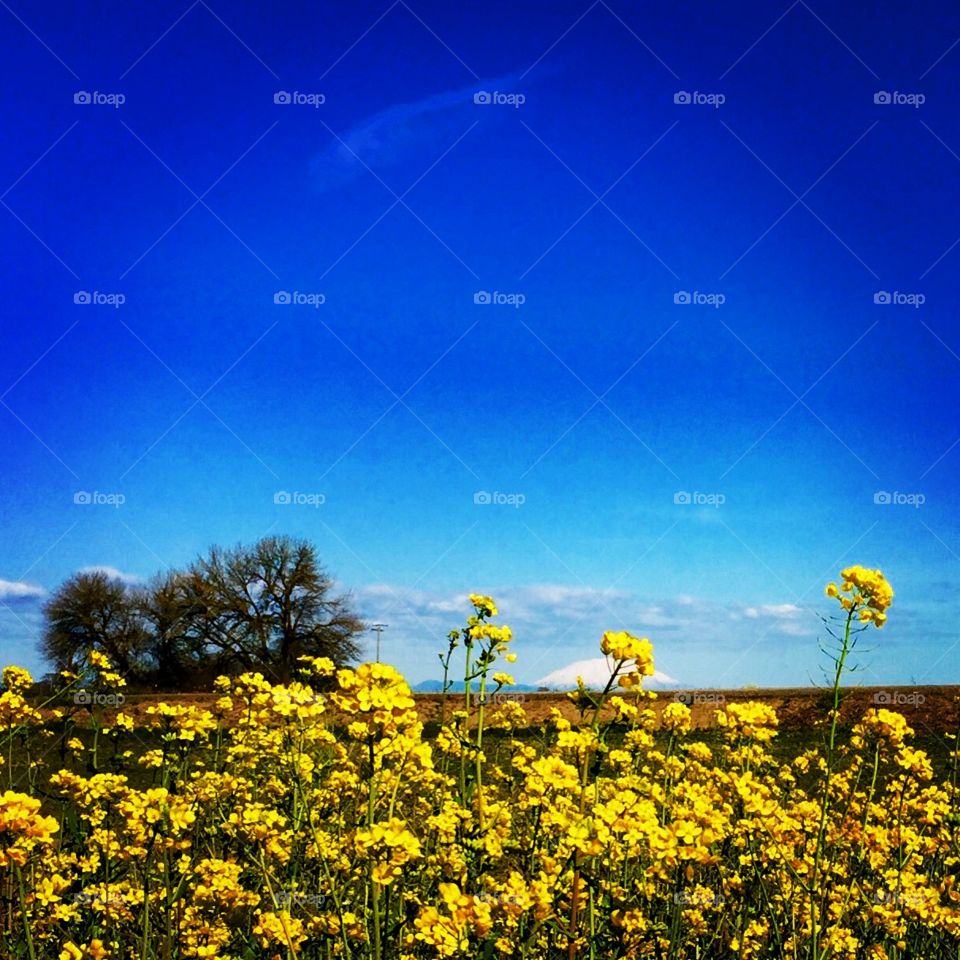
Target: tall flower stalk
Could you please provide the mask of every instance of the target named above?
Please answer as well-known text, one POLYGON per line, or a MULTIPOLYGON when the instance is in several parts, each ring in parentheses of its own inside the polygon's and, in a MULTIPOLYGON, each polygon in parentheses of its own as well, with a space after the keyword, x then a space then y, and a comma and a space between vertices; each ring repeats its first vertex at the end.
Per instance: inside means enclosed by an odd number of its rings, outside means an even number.
MULTIPOLYGON (((588 739, 581 744, 579 806, 579 817, 585 816, 591 761, 594 752, 602 742, 600 719, 605 704, 615 686, 627 689, 641 687, 643 678, 654 674, 652 643, 646 638, 638 638, 627 632, 605 632, 601 639, 601 650, 612 662, 609 679, 598 697, 588 692, 582 679, 578 677, 578 690, 569 696, 578 707, 582 719, 592 710, 588 739)), ((582 876, 582 855, 577 849, 573 857, 573 875, 568 936, 568 960, 576 960, 579 932, 579 906, 582 876)), ((591 894, 590 905, 590 928, 594 927, 593 899, 591 894)), ((592 936, 590 950, 593 957, 592 936)))
POLYGON ((821 888, 827 829, 831 800, 831 792, 836 763, 836 737, 840 714, 841 684, 843 673, 856 640, 855 624, 860 624, 863 630, 872 623, 877 628, 882 628, 887 619, 887 611, 893 600, 893 590, 881 571, 873 570, 858 565, 841 570, 841 583, 829 582, 825 589, 826 595, 837 600, 842 609, 842 634, 839 638, 839 650, 835 659, 835 668, 832 687, 832 702, 819 821, 810 888, 810 960, 821 960, 820 936, 825 910, 821 888))
MULTIPOLYGON (((489 621, 499 613, 492 597, 472 593, 469 598, 474 610, 461 634, 465 649, 464 678, 464 708, 461 718, 462 728, 460 736, 461 746, 459 779, 461 803, 467 806, 473 798, 476 802, 480 829, 484 830, 483 756, 482 749, 486 705, 489 697, 505 685, 513 682, 510 676, 498 673, 491 676, 491 668, 502 654, 509 663, 517 658, 507 652, 512 636, 510 626, 496 625, 489 621), (478 683, 477 698, 477 721, 475 729, 470 727, 473 709, 473 681, 478 683), (490 679, 496 685, 492 691, 487 685, 490 679), (472 759, 472 781, 468 772, 472 759)), ((456 634, 451 632, 447 660, 457 644, 456 634)))

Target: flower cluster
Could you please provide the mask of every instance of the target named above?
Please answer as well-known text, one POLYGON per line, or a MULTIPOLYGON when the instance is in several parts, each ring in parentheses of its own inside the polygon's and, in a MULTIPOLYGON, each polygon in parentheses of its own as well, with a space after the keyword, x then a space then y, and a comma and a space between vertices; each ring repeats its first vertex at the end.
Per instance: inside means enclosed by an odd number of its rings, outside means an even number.
POLYGON ((654 675, 653 647, 649 639, 637 637, 625 631, 615 632, 608 631, 602 635, 600 646, 602 652, 614 661, 612 673, 621 687, 628 689, 640 686, 644 677, 654 675), (623 666, 631 661, 633 666, 625 671, 623 666))
POLYGON ((474 607, 478 616, 487 617, 493 617, 498 616, 499 612, 497 607, 492 597, 478 594, 470 594, 468 597, 469 601, 474 607))
POLYGON ((53 836, 59 828, 57 822, 53 817, 40 815, 41 802, 30 796, 7 790, 0 797, 0 870, 12 865, 23 867, 34 852, 42 850, 53 843, 53 836))
POLYGON ((34 682, 28 670, 14 666, 10 666, 3 670, 2 676, 4 689, 0 696, 0 730, 13 728, 25 723, 33 723, 42 721, 41 713, 28 704, 27 693, 34 682))
POLYGON ((880 569, 870 569, 856 564, 841 571, 841 582, 839 586, 834 582, 828 584, 825 591, 828 596, 836 598, 844 610, 851 616, 856 615, 862 623, 870 623, 879 628, 883 626, 887 619, 887 611, 893 601, 894 592, 880 569))

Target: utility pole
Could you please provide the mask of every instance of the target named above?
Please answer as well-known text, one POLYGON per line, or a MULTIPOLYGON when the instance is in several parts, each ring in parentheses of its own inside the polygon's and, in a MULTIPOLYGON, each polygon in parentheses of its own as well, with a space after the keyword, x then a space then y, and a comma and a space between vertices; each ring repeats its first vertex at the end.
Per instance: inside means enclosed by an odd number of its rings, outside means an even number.
POLYGON ((376 662, 380 663, 380 649, 381 635, 383 630, 390 625, 382 623, 376 623, 371 625, 370 629, 377 633, 376 650, 376 662))

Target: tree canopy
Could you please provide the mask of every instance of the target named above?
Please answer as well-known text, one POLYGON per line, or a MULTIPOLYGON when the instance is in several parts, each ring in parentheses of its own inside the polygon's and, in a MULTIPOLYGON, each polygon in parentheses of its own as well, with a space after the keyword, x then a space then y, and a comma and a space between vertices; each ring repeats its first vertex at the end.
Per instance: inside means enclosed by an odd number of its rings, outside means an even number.
POLYGON ((42 644, 45 655, 58 669, 83 670, 90 649, 103 651, 129 680, 174 689, 203 686, 214 674, 256 670, 277 681, 289 681, 301 656, 328 657, 339 667, 359 658, 359 637, 365 627, 354 611, 349 596, 334 593, 334 582, 319 562, 315 548, 306 541, 279 535, 230 549, 213 547, 186 569, 163 572, 145 586, 131 586, 102 572, 78 573, 64 582, 45 606, 46 628, 42 644))

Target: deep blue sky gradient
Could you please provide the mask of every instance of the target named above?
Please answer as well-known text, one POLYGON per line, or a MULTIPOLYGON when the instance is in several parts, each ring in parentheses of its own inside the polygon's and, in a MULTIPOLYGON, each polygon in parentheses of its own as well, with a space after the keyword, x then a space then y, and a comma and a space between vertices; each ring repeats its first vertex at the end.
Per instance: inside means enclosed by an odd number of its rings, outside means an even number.
POLYGON ((842 563, 881 565, 898 591, 889 629, 877 637, 864 682, 953 682, 957 674, 960 329, 957 321, 960 11, 945 4, 721 4, 205 4, 192 5, 47 4, 1 10, 3 150, 0 154, 0 237, 4 243, 0 517, 0 657, 40 668, 33 651, 43 594, 76 569, 107 564, 134 578, 187 562, 206 547, 282 532, 309 537, 368 618, 388 622, 392 657, 414 681, 437 674, 432 652, 461 617, 467 590, 497 592, 517 633, 520 680, 595 654, 599 630, 616 626, 651 635, 663 671, 688 684, 804 683, 818 676, 817 613, 830 611, 819 590, 842 563), (76 491, 123 493, 121 508, 74 504, 76 491), (277 491, 323 493, 322 507, 274 505, 277 491), (324 294, 322 307, 273 304, 277 290, 324 294), (74 104, 77 90, 124 94, 122 107, 74 104), (74 304, 76 291, 123 293, 122 307, 74 304), (678 290, 723 294, 722 307, 674 304, 678 290), (274 104, 279 90, 324 94, 321 107, 274 104), (523 94, 522 107, 473 103, 478 90, 523 94), (722 107, 674 103, 678 90, 724 94, 722 107), (477 290, 523 294, 523 306, 474 304, 477 290), (523 494, 522 507, 474 504, 477 491, 523 494), (722 507, 674 504, 678 491, 724 495, 722 507), (922 507, 874 504, 877 491, 923 495, 922 507), (924 95, 922 106, 874 103, 878 90, 924 95), (923 295, 922 307, 873 302, 879 290, 923 295))

